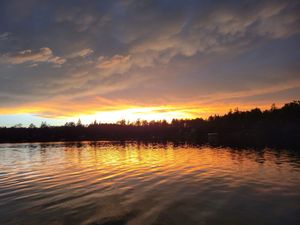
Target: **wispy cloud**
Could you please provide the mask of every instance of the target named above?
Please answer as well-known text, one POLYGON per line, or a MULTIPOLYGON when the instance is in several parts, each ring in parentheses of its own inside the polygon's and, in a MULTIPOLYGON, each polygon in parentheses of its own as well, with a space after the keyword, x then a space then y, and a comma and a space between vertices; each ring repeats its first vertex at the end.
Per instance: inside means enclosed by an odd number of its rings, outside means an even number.
POLYGON ((86 48, 78 51, 76 51, 67 56, 67 58, 73 58, 82 57, 86 57, 90 55, 94 52, 92 49, 86 48))
POLYGON ((1 33, 0 36, 0 41, 4 41, 9 39, 9 36, 11 36, 11 33, 9 32, 3 32, 5 33, 1 33))
POLYGON ((21 51, 14 53, 7 53, 1 56, 1 61, 5 63, 12 64, 21 64, 29 62, 32 63, 47 62, 52 63, 57 65, 61 65, 65 63, 66 61, 65 59, 57 56, 54 56, 52 51, 49 47, 44 47, 37 50, 29 50, 31 49, 21 51))

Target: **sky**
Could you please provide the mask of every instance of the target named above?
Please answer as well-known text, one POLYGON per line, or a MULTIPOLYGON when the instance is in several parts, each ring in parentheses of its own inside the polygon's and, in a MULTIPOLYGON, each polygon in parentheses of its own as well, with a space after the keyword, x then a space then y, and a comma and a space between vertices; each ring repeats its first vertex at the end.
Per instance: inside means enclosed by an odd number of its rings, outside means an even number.
POLYGON ((56 125, 63 124, 68 121, 76 121, 80 118, 83 123, 88 123, 94 120, 105 122, 114 122, 123 119, 132 121, 138 119, 157 120, 162 119, 207 117, 213 114, 223 114, 237 107, 242 110, 258 107, 266 109, 273 103, 280 105, 300 98, 300 2, 296 0, 267 1, 259 0, 216 1, 200 0, 100 0, 0 0, 0 126, 12 126, 20 122, 25 126, 31 123, 38 125, 43 121, 56 125))

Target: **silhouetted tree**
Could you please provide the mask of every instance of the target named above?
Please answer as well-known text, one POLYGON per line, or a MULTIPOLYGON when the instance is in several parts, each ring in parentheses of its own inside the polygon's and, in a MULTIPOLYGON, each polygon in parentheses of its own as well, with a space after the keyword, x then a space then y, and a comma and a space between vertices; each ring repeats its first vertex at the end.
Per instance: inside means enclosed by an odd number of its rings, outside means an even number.
POLYGON ((47 123, 46 122, 42 122, 40 126, 40 128, 48 128, 49 127, 47 123))
POLYGON ((29 141, 86 140, 113 139, 119 140, 128 139, 156 139, 163 140, 167 139, 179 141, 184 140, 197 140, 206 141, 208 133, 218 133, 223 143, 271 143, 280 143, 286 145, 295 145, 299 144, 300 136, 300 101, 293 101, 280 108, 273 106, 268 110, 261 111, 258 107, 248 111, 231 110, 223 116, 218 115, 214 115, 205 120, 200 118, 194 119, 173 119, 170 124, 166 120, 154 121, 138 120, 130 123, 123 120, 119 121, 115 124, 109 123, 98 123, 96 120, 87 126, 84 126, 79 119, 77 123, 72 122, 68 122, 63 126, 49 126, 46 122, 42 122, 40 128, 37 128, 31 123, 28 128, 22 128, 22 124, 18 124, 10 128, 0 128, 0 142, 29 141))
POLYGON ((73 122, 67 122, 66 124, 65 122, 65 127, 76 127, 75 123, 73 122))
POLYGON ((140 119, 137 119, 134 124, 136 126, 141 126, 141 122, 140 119))
POLYGON ((80 119, 78 119, 78 121, 76 125, 78 127, 83 127, 82 123, 80 119))
POLYGON ((126 121, 127 120, 123 119, 119 121, 117 121, 118 126, 119 125, 124 126, 126 125, 126 121))
POLYGON ((22 124, 20 123, 19 123, 15 125, 14 124, 13 128, 22 128, 22 124))
POLYGON ((28 128, 33 129, 37 127, 32 123, 31 123, 28 128))

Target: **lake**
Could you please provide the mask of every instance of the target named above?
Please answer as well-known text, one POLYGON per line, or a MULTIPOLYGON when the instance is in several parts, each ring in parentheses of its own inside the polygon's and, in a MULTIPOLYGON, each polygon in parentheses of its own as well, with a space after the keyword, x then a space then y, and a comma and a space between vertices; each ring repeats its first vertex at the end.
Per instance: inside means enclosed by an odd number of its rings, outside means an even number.
POLYGON ((123 224, 134 225, 201 225, 228 224, 233 225, 262 224, 279 225, 300 224, 300 154, 295 151, 283 149, 244 149, 168 143, 112 142, 90 142, 68 143, 58 143, 0 144, 0 224, 6 225, 15 224, 30 225, 53 224, 119 225, 123 224))

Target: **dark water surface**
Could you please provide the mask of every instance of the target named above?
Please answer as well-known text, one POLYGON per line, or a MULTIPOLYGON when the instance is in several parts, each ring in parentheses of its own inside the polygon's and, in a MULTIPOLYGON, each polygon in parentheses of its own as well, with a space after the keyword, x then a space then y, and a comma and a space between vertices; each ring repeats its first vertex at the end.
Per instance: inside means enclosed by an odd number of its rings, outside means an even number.
POLYGON ((227 225, 268 224, 277 225, 300 224, 300 156, 293 151, 265 149, 258 150, 248 149, 217 148, 206 146, 198 146, 167 144, 150 144, 130 142, 84 142, 80 143, 7 144, 0 144, 0 224, 22 224, 31 225, 50 224, 57 225, 62 224, 145 225, 150 224, 165 225, 197 225, 214 224, 227 225))

